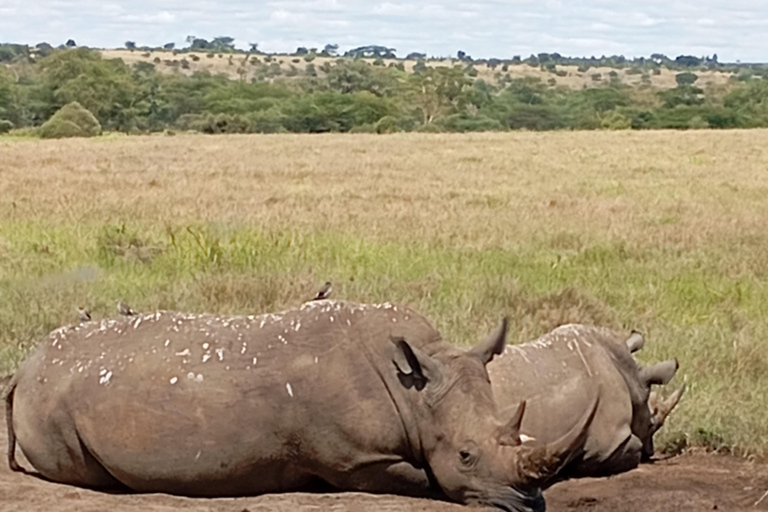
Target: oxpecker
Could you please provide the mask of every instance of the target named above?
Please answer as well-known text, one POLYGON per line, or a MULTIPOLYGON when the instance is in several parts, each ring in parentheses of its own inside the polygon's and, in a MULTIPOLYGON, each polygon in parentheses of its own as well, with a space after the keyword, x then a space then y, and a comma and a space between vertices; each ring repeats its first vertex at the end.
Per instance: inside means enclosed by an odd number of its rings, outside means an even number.
POLYGON ((131 316, 135 315, 135 313, 128 304, 127 304, 121 300, 119 300, 117 305, 117 309, 119 314, 125 316, 131 316))
POLYGON ((324 300, 329 298, 332 292, 332 287, 331 282, 326 282, 316 295, 313 300, 324 300))

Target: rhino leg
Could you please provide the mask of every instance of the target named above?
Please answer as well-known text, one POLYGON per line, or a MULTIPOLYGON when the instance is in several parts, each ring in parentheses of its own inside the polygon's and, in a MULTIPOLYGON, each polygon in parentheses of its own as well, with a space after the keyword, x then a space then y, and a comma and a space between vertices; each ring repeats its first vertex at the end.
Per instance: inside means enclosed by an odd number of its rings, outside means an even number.
POLYGON ((626 472, 636 468, 640 464, 643 445, 642 441, 632 433, 604 463, 604 468, 605 476, 626 472))
POLYGON ((425 471, 417 468, 406 462, 399 462, 383 461, 369 464, 350 473, 334 475, 326 479, 329 483, 338 489, 352 491, 406 495, 406 496, 447 500, 438 487, 431 485, 430 479, 425 471))
POLYGON ((5 411, 8 441, 7 453, 8 463, 11 470, 15 472, 21 472, 23 469, 16 460, 15 455, 16 435, 13 427, 13 398, 16 386, 15 382, 11 382, 8 388, 4 393, 5 411))

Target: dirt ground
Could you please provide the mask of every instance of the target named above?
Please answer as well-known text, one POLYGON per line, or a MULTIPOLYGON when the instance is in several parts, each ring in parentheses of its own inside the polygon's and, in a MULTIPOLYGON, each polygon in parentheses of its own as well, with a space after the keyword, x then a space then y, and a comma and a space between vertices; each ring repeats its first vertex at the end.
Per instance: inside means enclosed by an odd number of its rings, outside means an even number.
MULTIPOLYGON (((768 510, 768 466, 721 456, 697 455, 679 457, 641 467, 628 473, 607 479, 581 479, 558 484, 545 493, 548 511, 630 512, 745 511, 768 510)), ((179 510, 190 512, 285 512, 302 511, 367 512, 382 511, 432 512, 467 510, 461 506, 433 501, 354 493, 322 494, 296 493, 232 499, 191 499, 158 494, 135 495, 102 493, 46 482, 34 476, 12 472, 8 469, 4 454, 0 463, 0 512, 105 512, 167 512, 179 510)), ((4 421, 0 421, 0 446, 6 447, 7 433, 4 421)), ((27 468, 31 468, 22 455, 19 461, 27 468)))

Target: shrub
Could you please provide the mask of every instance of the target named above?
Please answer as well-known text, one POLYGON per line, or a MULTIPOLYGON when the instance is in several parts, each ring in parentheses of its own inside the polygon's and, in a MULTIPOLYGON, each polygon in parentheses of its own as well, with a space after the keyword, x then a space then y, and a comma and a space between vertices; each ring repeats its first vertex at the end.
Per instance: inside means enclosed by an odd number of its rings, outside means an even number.
POLYGON ((190 54, 190 59, 194 62, 198 62, 200 59, 200 57, 194 54, 192 54, 191 56, 190 54))
POLYGON ((429 123, 418 126, 414 131, 422 133, 443 133, 444 131, 442 127, 437 124, 433 123, 429 123))
POLYGON ((313 61, 316 57, 315 53, 310 53, 304 56, 304 60, 309 63, 313 61))
POLYGON ((157 64, 161 63, 163 61, 159 58, 161 57, 155 57, 153 60, 154 63, 157 64))
POLYGON ((623 115, 618 112, 614 111, 610 111, 603 118, 601 122, 601 126, 603 129, 614 130, 626 130, 631 128, 631 122, 623 115))
POLYGON ((473 78, 478 76, 478 72, 476 68, 470 64, 465 70, 465 72, 469 77, 473 77, 473 78))
POLYGON ((376 133, 382 134, 395 133, 400 130, 397 119, 392 116, 385 116, 378 121, 375 126, 376 133))
POLYGON ((600 81, 602 80, 602 76, 600 73, 596 73, 591 76, 592 81, 600 81))
POLYGON ((10 130, 14 128, 14 124, 11 121, 7 120, 0 120, 0 134, 8 133, 10 130))
POLYGON ((47 121, 40 127, 40 137, 45 138, 86 137, 96 136, 100 134, 102 129, 99 122, 92 113, 76 102, 73 102, 60 109, 47 121))
POLYGON ((679 86, 683 87, 692 85, 698 80, 698 76, 696 74, 689 72, 684 72, 676 75, 676 81, 679 86))
POLYGON ((358 125, 353 127, 348 133, 377 133, 376 126, 372 124, 368 123, 366 124, 358 125))
POLYGON ((215 55, 211 53, 207 53, 206 56, 208 58, 213 58, 214 56, 215 55))

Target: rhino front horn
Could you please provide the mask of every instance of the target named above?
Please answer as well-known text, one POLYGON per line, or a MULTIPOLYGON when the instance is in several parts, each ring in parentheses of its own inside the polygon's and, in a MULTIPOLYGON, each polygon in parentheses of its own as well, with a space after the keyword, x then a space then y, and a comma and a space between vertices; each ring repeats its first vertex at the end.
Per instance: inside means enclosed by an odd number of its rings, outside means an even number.
POLYGON ((654 432, 660 429, 664 424, 667 418, 672 411, 679 403, 686 388, 686 384, 681 384, 683 385, 674 392, 665 400, 654 407, 653 416, 653 420, 654 432))
POLYGON ((583 452, 589 429, 599 405, 599 395, 595 390, 592 405, 572 428, 558 440, 543 446, 534 446, 522 445, 516 449, 517 453, 514 460, 513 473, 510 479, 526 488, 545 488, 555 482, 555 478, 558 474, 570 461, 583 452))

